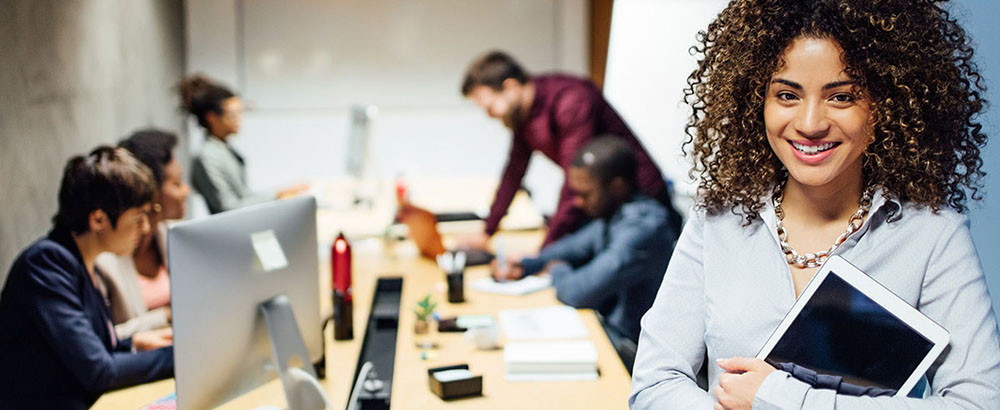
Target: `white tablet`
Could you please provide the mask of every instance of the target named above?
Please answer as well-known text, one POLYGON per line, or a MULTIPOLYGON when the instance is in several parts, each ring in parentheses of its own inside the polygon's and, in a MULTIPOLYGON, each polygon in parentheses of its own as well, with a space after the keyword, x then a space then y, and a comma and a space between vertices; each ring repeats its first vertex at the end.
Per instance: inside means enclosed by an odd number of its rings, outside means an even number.
POLYGON ((757 356, 773 365, 793 363, 819 374, 843 377, 844 382, 859 386, 895 390, 895 396, 907 395, 950 341, 948 332, 863 272, 839 256, 832 256, 817 272, 757 356))

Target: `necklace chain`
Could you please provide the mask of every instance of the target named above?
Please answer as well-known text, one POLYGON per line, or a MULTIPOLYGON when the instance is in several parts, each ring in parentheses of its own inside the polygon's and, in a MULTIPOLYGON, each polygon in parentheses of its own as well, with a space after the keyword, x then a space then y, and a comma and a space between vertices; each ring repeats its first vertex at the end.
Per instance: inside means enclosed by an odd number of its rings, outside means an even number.
POLYGON ((781 205, 783 198, 783 184, 778 186, 772 198, 776 217, 776 228, 781 249, 785 256, 788 264, 803 268, 813 268, 821 266, 833 253, 836 249, 861 228, 865 217, 871 208, 872 191, 870 188, 865 190, 860 201, 858 209, 849 219, 845 232, 839 235, 833 244, 828 250, 812 253, 800 254, 790 246, 787 240, 787 232, 783 225, 784 212, 781 205))

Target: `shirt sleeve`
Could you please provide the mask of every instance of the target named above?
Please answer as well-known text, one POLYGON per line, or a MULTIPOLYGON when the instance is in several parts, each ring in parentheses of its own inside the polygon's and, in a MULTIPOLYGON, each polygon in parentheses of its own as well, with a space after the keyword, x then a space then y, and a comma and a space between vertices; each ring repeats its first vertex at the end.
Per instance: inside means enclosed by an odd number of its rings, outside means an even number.
POLYGON ((520 187, 531 158, 532 150, 524 139, 514 135, 507 161, 488 216, 486 220, 485 232, 492 236, 498 229, 500 221, 506 214, 507 210, 520 187))
POLYGON ((573 266, 580 266, 593 258, 595 240, 601 233, 603 224, 598 221, 594 221, 574 233, 559 240, 542 249, 535 258, 524 258, 521 262, 525 275, 531 275, 539 273, 550 261, 564 261, 573 266))
POLYGON ((838 395, 832 390, 814 389, 783 372, 775 371, 765 379, 755 398, 754 409, 834 409, 838 410, 867 409, 981 409, 994 408, 1000 401, 1000 342, 998 338, 996 321, 980 263, 969 232, 967 218, 959 215, 960 223, 941 233, 924 275, 918 309, 950 332, 950 343, 943 354, 927 373, 931 397, 920 399, 900 397, 859 397, 838 395))
MULTIPOLYGON (((556 135, 559 143, 557 163, 564 170, 564 179, 568 179, 568 172, 573 160, 582 148, 594 138, 597 121, 596 105, 602 97, 592 89, 580 86, 566 89, 557 95, 553 104, 553 113, 556 135)), ((549 224, 549 229, 543 244, 545 246, 576 230, 586 218, 584 211, 573 204, 573 194, 565 182, 561 189, 558 206, 549 224)))
POLYGON ((26 313, 30 315, 44 341, 81 385, 88 391, 100 392, 169 377, 173 374, 173 349, 169 348, 135 354, 129 353, 111 353, 105 347, 104 342, 94 331, 89 319, 85 313, 73 273, 58 263, 59 256, 50 254, 34 259, 29 278, 32 296, 26 313))
MULTIPOLYGON (((550 271, 557 298, 563 303, 578 308, 598 309, 608 298, 610 289, 629 288, 636 281, 644 278, 643 272, 648 272, 657 261, 653 257, 664 249, 655 249, 665 244, 656 235, 668 236, 665 223, 654 218, 635 216, 624 219, 616 223, 606 248, 600 251, 590 260, 582 266, 561 264, 553 266, 550 271)), ((591 235, 600 235, 602 230, 586 231, 591 235)), ((601 227, 598 223, 592 224, 601 227)))
POLYGON ((122 323, 115 325, 115 330, 119 337, 130 337, 138 332, 152 330, 166 327, 169 323, 167 319, 167 312, 165 308, 159 308, 145 312, 122 323))
POLYGON ((565 182, 560 193, 557 209, 553 215, 549 223, 547 232, 542 245, 543 248, 547 247, 571 233, 575 231, 587 220, 587 216, 585 212, 574 204, 573 197, 574 195, 565 182))
POLYGON ((706 311, 703 262, 703 214, 694 212, 689 219, 678 240, 654 303, 641 320, 641 330, 633 373, 632 388, 629 404, 631 409, 659 409, 667 406, 686 409, 712 409, 715 403, 711 395, 696 385, 696 375, 703 365, 706 349, 704 340, 706 311))
POLYGON ((582 87, 574 87, 561 92, 555 99, 553 106, 553 113, 556 132, 559 143, 558 156, 557 162, 564 170, 568 170, 578 152, 594 138, 597 121, 596 105, 601 96, 593 90, 582 87))

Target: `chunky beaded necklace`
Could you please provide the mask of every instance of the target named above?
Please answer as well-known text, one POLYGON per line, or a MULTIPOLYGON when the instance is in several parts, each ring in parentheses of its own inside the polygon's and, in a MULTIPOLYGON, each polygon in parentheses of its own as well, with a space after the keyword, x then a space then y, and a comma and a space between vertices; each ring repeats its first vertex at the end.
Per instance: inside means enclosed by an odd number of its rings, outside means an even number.
POLYGON ((850 218, 845 232, 840 235, 828 250, 812 253, 800 254, 787 243, 787 232, 783 225, 784 214, 781 205, 783 198, 783 184, 776 189, 772 199, 776 218, 776 228, 782 252, 785 254, 787 262, 800 268, 813 268, 821 266, 833 253, 836 249, 861 228, 865 217, 870 209, 873 192, 870 188, 865 190, 860 201, 859 208, 850 218))

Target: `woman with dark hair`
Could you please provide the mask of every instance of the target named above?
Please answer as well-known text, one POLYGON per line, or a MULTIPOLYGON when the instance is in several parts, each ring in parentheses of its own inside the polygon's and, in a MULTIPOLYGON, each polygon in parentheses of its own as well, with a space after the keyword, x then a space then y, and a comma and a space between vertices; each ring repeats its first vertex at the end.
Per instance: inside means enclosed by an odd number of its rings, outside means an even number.
POLYGON ((138 332, 164 328, 170 324, 170 291, 166 255, 166 221, 183 219, 186 208, 186 200, 191 188, 184 182, 180 163, 172 153, 179 139, 173 133, 152 129, 138 131, 119 143, 119 147, 124 148, 150 169, 158 188, 153 200, 149 221, 153 231, 141 238, 139 245, 132 253, 121 255, 110 253, 101 254, 96 261, 97 271, 102 279, 117 334, 121 337, 128 337, 138 332))
POLYGON ((141 337, 120 338, 115 333, 104 298, 98 289, 99 280, 94 271, 95 258, 102 252, 131 253, 149 230, 148 216, 156 187, 149 170, 122 148, 99 147, 86 156, 73 157, 66 165, 59 193, 59 207, 52 231, 20 254, 13 264, 0 297, 0 408, 85 409, 106 391, 170 377, 173 373, 173 347, 158 348, 165 341, 141 337))
MULTIPOLYGON (((227 88, 214 82, 205 76, 197 74, 183 79, 178 86, 181 96, 182 108, 196 118, 199 124, 206 132, 206 137, 200 153, 195 159, 192 168, 192 185, 204 198, 211 214, 218 213, 273 199, 271 196, 251 192, 247 186, 244 158, 229 145, 229 138, 239 132, 243 108, 242 100, 227 88)), ((306 186, 294 186, 279 192, 276 196, 280 198, 294 195, 304 190, 306 186)))
POLYGON ((983 111, 983 82, 973 62, 969 38, 940 0, 733 0, 699 37, 700 64, 689 78, 686 99, 692 108, 688 131, 695 173, 700 175, 698 205, 682 233, 653 306, 643 317, 630 402, 632 408, 799 409, 950 408, 988 408, 1000 403, 1000 346, 995 318, 965 212, 967 199, 979 199, 983 172, 980 151, 987 139, 976 117, 983 111), (851 396, 809 385, 753 357, 768 339, 822 263, 832 255, 840 255, 950 332, 950 345, 928 372, 926 398, 851 396), (701 390, 694 381, 707 355, 710 390, 701 390))

